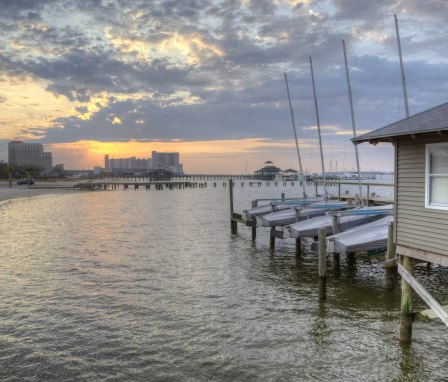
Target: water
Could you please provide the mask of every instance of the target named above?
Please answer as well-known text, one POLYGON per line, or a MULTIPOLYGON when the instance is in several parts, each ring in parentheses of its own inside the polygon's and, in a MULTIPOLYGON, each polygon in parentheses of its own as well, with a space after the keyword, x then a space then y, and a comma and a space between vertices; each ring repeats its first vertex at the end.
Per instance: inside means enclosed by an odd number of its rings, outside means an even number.
MULTIPOLYGON (((340 270, 334 270, 329 259, 328 299, 324 304, 318 301, 317 266, 315 254, 308 252, 300 259, 296 259, 293 240, 277 241, 275 253, 269 251, 267 230, 260 229, 255 244, 250 241, 250 228, 239 226, 237 235, 230 235, 228 193, 220 181, 217 188, 186 190, 89 192, 18 200, 0 208, 0 278, 0 381, 300 381, 316 380, 415 381, 448 380, 446 356, 447 330, 439 321, 414 323, 414 342, 409 346, 401 346, 398 340, 400 289, 388 292, 383 289, 384 273, 380 259, 359 256, 355 260, 341 256, 340 270)), ((255 197, 301 194, 298 187, 247 188, 235 187, 235 211, 241 211, 255 197)), ((441 302, 447 293, 448 272, 443 268, 420 266, 415 274, 441 302)), ((416 309, 425 308, 421 301, 416 301, 416 309)))

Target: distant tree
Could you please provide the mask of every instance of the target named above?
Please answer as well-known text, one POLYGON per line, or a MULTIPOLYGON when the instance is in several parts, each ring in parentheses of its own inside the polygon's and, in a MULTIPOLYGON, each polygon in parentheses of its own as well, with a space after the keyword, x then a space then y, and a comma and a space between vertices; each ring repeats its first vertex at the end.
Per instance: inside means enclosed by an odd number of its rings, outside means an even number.
POLYGON ((13 166, 8 164, 8 165, 5 166, 3 171, 8 175, 9 187, 12 187, 12 175, 14 172, 14 168, 13 166))
POLYGON ((39 176, 39 172, 40 172, 38 168, 34 166, 27 166, 29 167, 25 167, 24 170, 28 178, 33 178, 39 176))

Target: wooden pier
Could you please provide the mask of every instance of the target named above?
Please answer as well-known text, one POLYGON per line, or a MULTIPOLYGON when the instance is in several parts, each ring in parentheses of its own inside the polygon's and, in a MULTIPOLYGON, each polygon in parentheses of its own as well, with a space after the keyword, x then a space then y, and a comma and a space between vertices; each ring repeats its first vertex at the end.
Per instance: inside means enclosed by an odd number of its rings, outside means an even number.
POLYGON ((129 181, 106 181, 84 182, 79 183, 74 186, 74 188, 91 191, 98 190, 114 190, 122 188, 124 190, 130 189, 138 190, 139 188, 143 188, 149 191, 153 186, 153 189, 158 190, 168 189, 170 190, 174 189, 197 188, 206 188, 208 183, 204 182, 176 181, 160 180, 158 181, 135 182, 129 181))

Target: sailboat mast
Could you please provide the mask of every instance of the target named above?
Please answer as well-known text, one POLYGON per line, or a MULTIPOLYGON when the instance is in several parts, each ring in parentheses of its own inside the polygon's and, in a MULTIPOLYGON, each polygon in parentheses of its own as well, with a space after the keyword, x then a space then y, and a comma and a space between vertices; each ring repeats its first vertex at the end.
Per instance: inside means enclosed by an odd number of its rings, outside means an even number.
POLYGON ((287 76, 286 72, 284 72, 284 75, 287 92, 290 109, 290 111, 292 123, 294 133, 296 149, 299 163, 299 166, 302 183, 303 189, 303 195, 305 198, 307 197, 306 192, 304 175, 302 165, 301 159, 298 142, 297 134, 296 130, 294 114, 291 99, 290 93, 287 76))
MULTIPOLYGON (((356 130, 354 112, 353 104, 351 87, 349 74, 347 57, 346 50, 345 42, 346 41, 342 40, 344 58, 346 75, 347 83, 349 103, 350 105, 351 118, 353 133, 354 138, 356 138, 356 130)), ((359 159, 358 150, 358 146, 354 144, 355 150, 356 162, 357 166, 358 178, 359 196, 360 204, 363 205, 361 178, 359 159)))
POLYGON ((322 143, 321 135, 320 122, 319 116, 317 99, 315 85, 314 74, 313 70, 312 57, 310 56, 309 58, 311 73, 312 82, 314 99, 315 107, 316 118, 318 131, 319 141, 320 150, 321 162, 322 174, 325 200, 327 200, 328 196, 326 184, 326 180, 324 164, 323 150, 322 143))
POLYGON ((400 61, 400 66, 402 83, 404 100, 406 116, 408 119, 409 115, 408 99, 407 95, 406 82, 404 71, 404 69, 402 55, 401 45, 399 32, 398 21, 396 14, 394 14, 396 33, 398 48, 399 57, 400 61))

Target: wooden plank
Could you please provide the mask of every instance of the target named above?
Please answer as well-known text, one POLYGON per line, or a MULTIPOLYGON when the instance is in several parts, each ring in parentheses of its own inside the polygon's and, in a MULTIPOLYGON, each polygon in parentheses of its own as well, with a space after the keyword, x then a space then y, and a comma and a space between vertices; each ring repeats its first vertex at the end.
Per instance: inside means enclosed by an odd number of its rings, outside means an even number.
POLYGON ((400 255, 412 257, 412 258, 441 265, 444 266, 448 266, 448 255, 443 255, 429 251, 423 250, 397 243, 396 253, 400 255))
POLYGON ((441 227, 439 222, 433 219, 429 218, 423 218, 423 217, 419 219, 419 215, 404 214, 401 212, 399 218, 398 216, 397 223, 399 221, 400 227, 404 227, 408 228, 413 227, 424 227, 430 229, 442 229, 446 234, 446 228, 441 227))
POLYGON ((398 271, 402 278, 406 280, 406 281, 412 288, 425 302, 434 312, 442 321, 448 327, 448 314, 443 308, 425 289, 401 264, 398 264, 398 271))
POLYGON ((411 175, 415 177, 416 178, 420 178, 418 177, 424 176, 424 170, 422 170, 418 171, 418 169, 412 168, 404 168, 398 167, 398 173, 400 174, 407 175, 411 175))
MULTIPOLYGON (((433 309, 426 309, 417 313, 418 317, 423 318, 430 319, 434 319, 438 318, 437 314, 435 313, 433 309)), ((441 307, 446 312, 448 313, 448 305, 446 305, 441 307)))
POLYGON ((387 268, 392 268, 397 266, 398 262, 398 258, 396 257, 385 261, 385 263, 384 267, 387 268))
POLYGON ((399 163, 398 168, 399 172, 404 171, 402 170, 407 170, 412 169, 410 170, 415 170, 416 173, 420 173, 425 171, 425 164, 418 161, 407 161, 405 162, 399 163))
POLYGON ((434 224, 435 223, 410 222, 407 220, 403 220, 399 222, 399 231, 403 233, 415 234, 419 236, 425 236, 429 238, 432 238, 443 243, 448 243, 446 232, 446 226, 434 224))
POLYGON ((403 197, 409 196, 412 197, 419 197, 421 200, 423 204, 424 202, 425 195, 425 191, 424 187, 415 187, 414 189, 414 186, 404 187, 400 186, 402 187, 397 187, 397 195, 403 197))
POLYGON ((419 187, 417 188, 425 187, 425 178, 418 178, 411 176, 403 176, 403 174, 398 175, 399 181, 397 187, 398 188, 419 187))
POLYGON ((424 251, 429 251, 440 255, 441 256, 448 256, 448 251, 445 244, 441 245, 437 243, 429 242, 425 242, 420 238, 416 238, 415 235, 403 235, 397 230, 397 236, 396 240, 397 244, 398 244, 424 251))
POLYGON ((401 198, 398 198, 397 204, 397 208, 403 207, 406 208, 414 210, 423 210, 424 208, 424 204, 422 200, 420 200, 420 202, 416 207, 415 203, 417 202, 410 200, 401 200, 401 198))
POLYGON ((433 222, 435 218, 437 221, 446 222, 448 218, 448 214, 444 211, 440 210, 425 209, 417 210, 411 210, 400 208, 399 212, 400 214, 400 218, 407 219, 413 219, 417 218, 419 221, 426 222, 433 222))

